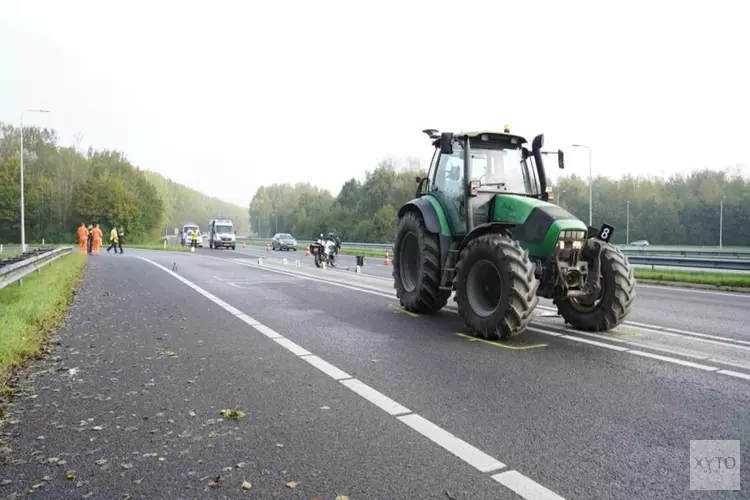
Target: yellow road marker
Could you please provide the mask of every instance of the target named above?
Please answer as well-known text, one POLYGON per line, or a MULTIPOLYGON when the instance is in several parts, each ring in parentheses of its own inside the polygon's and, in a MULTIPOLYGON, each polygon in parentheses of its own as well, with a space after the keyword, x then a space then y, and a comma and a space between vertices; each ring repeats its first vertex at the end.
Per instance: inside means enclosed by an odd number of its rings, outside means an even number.
POLYGON ((417 318, 419 317, 419 315, 415 313, 408 311, 401 307, 397 307, 390 304, 389 305, 389 306, 395 314, 396 313, 401 313, 406 314, 412 317, 417 318))
POLYGON ((547 344, 537 344, 522 346, 515 346, 504 344, 498 341, 491 341, 484 339, 479 338, 469 335, 462 333, 456 333, 456 335, 464 338, 472 342, 478 341, 484 343, 498 347, 511 350, 526 350, 543 347, 547 347, 547 344))

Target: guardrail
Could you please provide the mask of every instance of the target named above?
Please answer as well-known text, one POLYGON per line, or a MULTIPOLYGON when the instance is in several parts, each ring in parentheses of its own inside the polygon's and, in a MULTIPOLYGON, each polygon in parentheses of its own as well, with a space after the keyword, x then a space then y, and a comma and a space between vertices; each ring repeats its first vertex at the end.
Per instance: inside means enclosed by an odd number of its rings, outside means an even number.
MULTIPOLYGON (((677 267, 703 269, 746 271, 750 272, 750 250, 716 250, 668 249, 630 248, 624 247, 620 248, 632 264, 659 267, 677 267), (723 258, 708 258, 713 257, 725 257, 723 258)), ((352 242, 342 242, 342 247, 357 249, 393 251, 393 244, 352 242)), ((257 238, 250 238, 245 241, 251 241, 268 243, 271 239, 257 238)), ((299 245, 305 246, 311 244, 312 240, 296 240, 299 245)))
POLYGON ((25 254, 0 262, 0 290, 13 282, 18 282, 19 286, 23 285, 23 277, 35 271, 40 271, 43 266, 49 264, 72 251, 74 247, 60 247, 51 249, 38 249, 33 251, 31 255, 25 254))

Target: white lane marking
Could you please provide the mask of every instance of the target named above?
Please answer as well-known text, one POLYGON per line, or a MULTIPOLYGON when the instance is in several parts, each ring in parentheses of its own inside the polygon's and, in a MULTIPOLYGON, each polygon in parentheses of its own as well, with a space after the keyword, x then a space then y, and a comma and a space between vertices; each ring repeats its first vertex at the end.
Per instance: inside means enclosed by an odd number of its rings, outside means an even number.
MULTIPOLYGON (((474 467, 481 472, 492 472, 506 467, 506 465, 415 413, 407 415, 397 416, 396 418, 445 449, 474 467)), ((343 379, 354 379, 350 375, 313 354, 297 356, 309 363, 343 384, 343 379)), ((144 257, 137 257, 161 269, 192 288, 213 302, 219 304, 221 300, 189 281, 163 266, 144 257)), ((271 329, 261 324, 251 326, 265 335, 273 334, 280 336, 273 339, 278 342, 281 336, 271 329)), ((399 405, 394 400, 394 405, 399 405)))
POLYGON ((298 356, 304 356, 312 354, 308 351, 292 341, 283 337, 278 338, 274 338, 273 340, 294 354, 298 356))
POLYGON ((695 368, 707 371, 716 371, 719 369, 716 367, 709 366, 669 357, 637 350, 628 350, 628 353, 640 356, 656 359, 667 362, 672 363, 678 364, 684 366, 695 368))
POLYGON ((342 380, 341 383, 371 403, 377 406, 390 415, 394 416, 409 413, 413 413, 409 409, 403 406, 376 390, 357 379, 350 379, 348 380, 342 380))
MULTIPOLYGON (((641 355, 662 361, 678 364, 691 367, 704 366, 710 371, 715 371, 719 368, 703 365, 699 365, 678 359, 664 356, 655 355, 650 355, 642 351, 634 351, 627 348, 586 339, 554 331, 547 330, 534 326, 526 329, 550 336, 559 337, 574 341, 621 352, 642 353, 641 355)), ((201 257, 211 258, 228 262, 233 262, 248 267, 282 274, 286 274, 334 286, 338 286, 366 293, 383 296, 392 300, 398 300, 397 297, 375 292, 365 288, 357 287, 346 285, 333 281, 309 277, 304 275, 294 275, 287 272, 239 262, 236 262, 237 259, 223 259, 201 255, 201 257)), ((719 344, 728 347, 743 347, 725 343, 719 344)), ((659 333, 666 333, 662 327, 656 327, 655 330, 660 329, 659 333)), ((552 309, 545 306, 537 306, 542 309, 552 309)), ((680 335, 672 334, 675 337, 680 335)))
POLYGON ((604 335, 587 332, 571 330, 571 333, 575 333, 577 335, 581 335, 619 343, 622 343, 667 353, 680 356, 689 357, 694 359, 705 360, 709 359, 707 355, 698 355, 681 352, 677 350, 655 346, 648 344, 636 341, 611 337, 604 335))
POLYGON ((726 360, 719 358, 709 358, 708 361, 717 363, 738 368, 745 370, 750 370, 750 365, 743 363, 738 363, 726 360))
POLYGON ((491 476, 494 480, 510 489, 517 494, 522 497, 529 500, 564 500, 562 497, 553 492, 520 473, 514 470, 510 470, 491 476))
POLYGON ((446 431, 440 427, 425 419, 417 414, 408 415, 396 417, 402 422, 445 449, 463 460, 482 472, 488 472, 507 467, 506 465, 446 431))
POLYGON ((750 380, 750 375, 730 370, 726 370, 722 369, 717 371, 717 373, 734 377, 741 378, 746 380, 750 380))
POLYGON ((237 315, 238 318, 246 323, 251 326, 255 326, 260 324, 258 321, 251 317, 243 313, 244 314, 241 314, 237 315))
POLYGON ((284 337, 270 328, 262 324, 259 323, 252 326, 261 333, 268 337, 272 339, 282 338, 284 337))
POLYGON ((301 357, 309 363, 327 375, 338 381, 352 378, 352 376, 317 356, 313 355, 301 357))
POLYGON ((235 288, 244 290, 244 287, 242 287, 235 283, 231 282, 226 282, 226 284, 235 288))

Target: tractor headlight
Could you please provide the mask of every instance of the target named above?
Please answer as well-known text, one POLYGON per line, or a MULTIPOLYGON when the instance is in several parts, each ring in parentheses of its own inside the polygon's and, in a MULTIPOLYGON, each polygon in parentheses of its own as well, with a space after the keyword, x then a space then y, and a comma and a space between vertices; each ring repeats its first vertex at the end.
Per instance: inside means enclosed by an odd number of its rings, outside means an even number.
POLYGON ((583 248, 583 243, 585 243, 581 240, 577 240, 579 241, 574 241, 572 245, 573 249, 579 249, 583 248))
POLYGON ((584 231, 576 230, 564 230, 560 232, 558 239, 558 246, 561 250, 570 249, 582 249, 584 245, 585 233, 584 231))

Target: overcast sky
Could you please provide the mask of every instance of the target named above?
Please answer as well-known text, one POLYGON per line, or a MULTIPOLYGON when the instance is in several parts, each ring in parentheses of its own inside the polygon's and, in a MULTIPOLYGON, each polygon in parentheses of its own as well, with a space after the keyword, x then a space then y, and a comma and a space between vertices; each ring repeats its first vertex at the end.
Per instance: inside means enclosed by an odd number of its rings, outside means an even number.
POLYGON ((592 146, 594 173, 658 175, 743 164, 750 167, 750 20, 750 5, 739 1, 650 2, 500 1, 287 1, 148 1, 0 0, 0 121, 17 123, 24 108, 48 108, 50 115, 26 114, 26 124, 56 128, 64 145, 73 144, 76 132, 83 136, 83 147, 120 149, 139 167, 150 169, 211 195, 246 206, 259 184, 308 181, 337 193, 342 183, 352 176, 359 178, 387 155, 430 157, 429 141, 420 131, 425 128, 463 130, 510 127, 529 138, 544 132, 547 148, 565 148, 568 171, 588 175, 588 155, 570 144, 577 142, 592 146))

